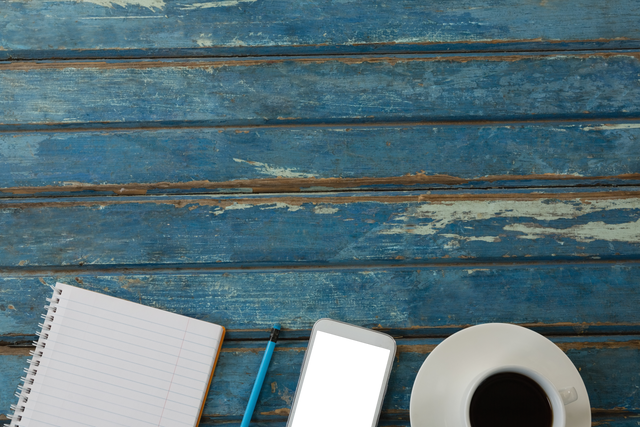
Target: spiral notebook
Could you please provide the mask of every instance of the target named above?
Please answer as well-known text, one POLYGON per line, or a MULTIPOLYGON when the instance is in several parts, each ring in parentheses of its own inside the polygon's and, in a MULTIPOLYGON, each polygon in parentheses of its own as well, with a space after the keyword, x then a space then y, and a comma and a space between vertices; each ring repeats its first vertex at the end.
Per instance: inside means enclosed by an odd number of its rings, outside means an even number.
POLYGON ((64 284, 57 283, 47 309, 29 366, 17 393, 19 400, 14 409, 10 427, 110 427, 115 426, 194 427, 198 423, 226 329, 220 326, 64 284))

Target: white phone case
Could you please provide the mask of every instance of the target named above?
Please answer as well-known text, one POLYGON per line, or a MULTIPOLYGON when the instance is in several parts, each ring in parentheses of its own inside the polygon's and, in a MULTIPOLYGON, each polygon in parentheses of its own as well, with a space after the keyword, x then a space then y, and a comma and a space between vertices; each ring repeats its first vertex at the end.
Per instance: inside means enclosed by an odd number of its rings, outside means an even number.
POLYGON ((311 366, 313 362, 313 356, 319 335, 325 335, 368 347, 376 348, 387 353, 373 409, 368 427, 375 427, 378 423, 392 368, 396 352, 396 343, 391 335, 331 319, 320 319, 313 326, 300 372, 298 383, 286 427, 296 427, 296 418, 300 409, 300 405, 311 366))

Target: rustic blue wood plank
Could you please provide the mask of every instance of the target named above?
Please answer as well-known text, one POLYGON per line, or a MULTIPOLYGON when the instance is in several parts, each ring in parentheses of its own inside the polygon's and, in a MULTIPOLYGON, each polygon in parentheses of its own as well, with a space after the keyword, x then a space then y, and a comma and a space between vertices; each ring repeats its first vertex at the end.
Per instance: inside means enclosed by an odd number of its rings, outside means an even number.
MULTIPOLYGON (((630 373, 637 373, 640 368, 640 336, 602 336, 598 337, 554 337, 550 339, 561 348, 578 368, 587 388, 592 407, 599 411, 625 412, 629 415, 640 415, 640 398, 637 393, 640 382, 640 377, 630 373)), ((204 410, 204 417, 210 421, 237 421, 243 414, 264 349, 264 342, 225 342, 204 410)), ((279 342, 273 357, 255 412, 255 420, 266 422, 270 420, 278 421, 286 419, 297 383, 300 368, 306 347, 306 341, 279 342)), ((417 372, 428 355, 443 339, 398 339, 398 351, 383 408, 383 418, 389 420, 395 417, 406 420, 408 416, 410 393, 417 372)), ((0 381, 0 406, 5 412, 15 399, 12 392, 18 384, 26 356, 1 355, 0 365, 6 374, 0 381)), ((26 355, 28 348, 22 349, 9 349, 3 352, 21 352, 26 355)))
POLYGON ((7 338, 35 333, 45 299, 51 292, 49 285, 59 281, 222 325, 229 329, 231 337, 235 331, 256 331, 256 338, 263 339, 276 318, 284 327, 283 337, 296 337, 292 332, 310 330, 316 319, 328 317, 368 327, 382 328, 395 334, 442 335, 473 324, 492 322, 511 322, 533 327, 542 332, 555 332, 557 325, 574 334, 600 331, 599 326, 607 326, 609 333, 628 333, 640 330, 640 313, 637 309, 640 293, 638 282, 640 267, 638 263, 616 264, 595 263, 555 265, 533 264, 526 266, 494 266, 490 265, 421 267, 275 270, 167 272, 62 273, 57 275, 2 274, 0 299, 0 337, 7 338))
POLYGON ((615 184, 640 184, 640 123, 632 121, 616 123, 562 123, 480 124, 396 126, 235 128, 163 129, 133 131, 0 133, 0 190, 7 195, 46 193, 50 195, 84 191, 123 194, 153 194, 186 191, 241 191, 248 192, 283 191, 314 191, 336 189, 412 188, 425 189, 443 187, 478 188, 516 186, 565 186, 615 184))
MULTIPOLYGON (((564 338, 550 338, 563 349, 580 371, 588 391, 592 407, 607 410, 615 409, 640 413, 640 398, 636 395, 640 380, 639 375, 626 375, 622 372, 637 372, 640 367, 640 347, 637 335, 614 338, 606 337, 564 338)), ((251 351, 252 347, 229 342, 220 360, 219 369, 205 407, 205 415, 215 414, 225 416, 242 414, 253 382, 251 366, 259 366, 263 344, 257 343, 254 348, 260 351, 251 351), (238 362, 239 358, 249 359, 246 363, 238 362)), ((261 392, 260 404, 255 411, 258 419, 270 416, 285 415, 291 404, 306 346, 304 342, 288 342, 280 344, 280 350, 274 355, 270 369, 261 392)), ((407 415, 411 388, 418 370, 430 352, 442 340, 398 340, 399 352, 392 372, 383 412, 407 415)))
POLYGON ((640 62, 637 52, 589 53, 560 55, 422 56, 360 58, 338 57, 296 59, 132 62, 18 63, 0 65, 0 122, 4 129, 27 129, 31 126, 95 126, 131 124, 149 126, 173 124, 297 124, 433 120, 490 120, 622 118, 640 116, 640 62))
POLYGON ((369 262, 435 262, 449 260, 499 261, 603 258, 612 259, 636 259, 640 246, 640 195, 637 191, 549 193, 502 190, 498 192, 482 191, 468 194, 428 192, 347 193, 308 195, 147 196, 43 199, 5 199, 0 201, 0 227, 3 231, 3 244, 0 248, 0 258, 4 267, 75 265, 172 265, 188 263, 248 263, 268 265, 276 263, 308 264, 318 263, 343 264, 369 262))
POLYGON ((38 2, 2 0, 0 24, 5 29, 0 36, 0 58, 98 57, 293 53, 397 51, 540 49, 576 47, 637 47, 640 35, 637 23, 640 12, 637 2, 630 0, 612 0, 605 6, 594 0, 582 0, 568 3, 556 2, 503 1, 490 3, 472 0, 453 3, 443 0, 423 2, 417 0, 344 2, 316 0, 268 2, 260 0, 221 2, 157 0, 98 0, 81 2, 59 1, 38 2))

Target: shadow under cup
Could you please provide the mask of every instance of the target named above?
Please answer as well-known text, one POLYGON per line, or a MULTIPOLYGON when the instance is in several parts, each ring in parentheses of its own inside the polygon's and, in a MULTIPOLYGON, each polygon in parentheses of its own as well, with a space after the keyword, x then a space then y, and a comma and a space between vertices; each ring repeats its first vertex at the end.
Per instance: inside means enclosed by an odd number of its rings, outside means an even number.
POLYGON ((552 402, 542 386, 530 377, 517 372, 507 372, 493 373, 479 383, 472 395, 468 409, 469 423, 473 427, 552 427, 554 423, 554 414, 552 402))

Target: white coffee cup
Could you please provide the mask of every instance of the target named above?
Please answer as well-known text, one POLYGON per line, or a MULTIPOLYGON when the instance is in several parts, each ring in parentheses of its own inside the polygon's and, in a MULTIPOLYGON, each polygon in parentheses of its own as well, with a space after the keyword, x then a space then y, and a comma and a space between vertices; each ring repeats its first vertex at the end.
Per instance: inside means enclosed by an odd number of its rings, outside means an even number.
POLYGON ((495 368, 486 370, 474 378, 467 388, 463 396, 460 413, 462 417, 462 421, 460 425, 467 427, 472 427, 470 417, 470 408, 472 399, 479 385, 488 378, 497 374, 504 373, 517 373, 525 376, 537 383, 542 389, 547 396, 553 415, 553 421, 550 427, 565 427, 566 423, 566 415, 565 406, 577 400, 578 396, 576 389, 572 386, 563 387, 559 389, 548 379, 537 371, 521 366, 502 366, 495 368))

